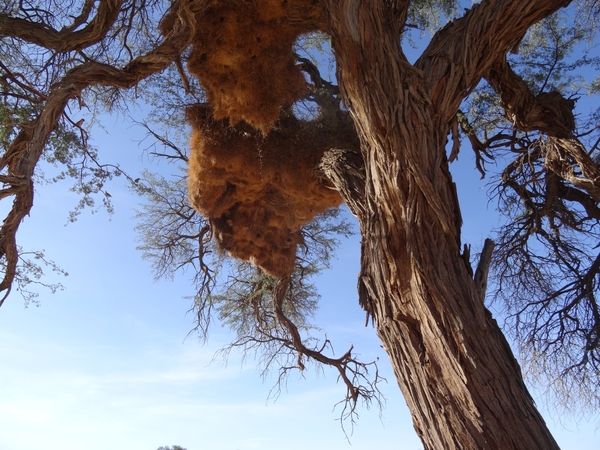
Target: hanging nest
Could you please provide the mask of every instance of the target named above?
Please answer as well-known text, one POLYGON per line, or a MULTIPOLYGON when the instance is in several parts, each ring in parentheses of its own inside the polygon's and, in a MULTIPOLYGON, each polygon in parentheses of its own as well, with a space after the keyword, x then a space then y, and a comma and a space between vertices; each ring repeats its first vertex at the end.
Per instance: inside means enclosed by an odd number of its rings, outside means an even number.
MULTIPOLYGON (((188 70, 198 78, 206 94, 208 105, 198 105, 188 110, 188 118, 193 128, 189 166, 189 193, 191 202, 200 213, 210 220, 214 235, 221 248, 235 257, 252 262, 275 277, 292 273, 297 247, 302 241, 301 227, 322 212, 341 203, 341 198, 317 168, 325 150, 335 147, 358 149, 358 139, 348 114, 339 110, 339 101, 334 99, 334 108, 312 121, 301 121, 284 109, 309 93, 309 86, 301 70, 308 63, 298 64, 292 48, 299 35, 314 31, 327 31, 327 19, 321 0, 184 0, 176 2, 160 24, 163 34, 168 35, 178 20, 188 24, 193 34, 188 62, 188 70)), ((321 86, 310 74, 315 89, 321 86)))
POLYGON ((198 25, 192 40, 192 48, 188 61, 188 70, 198 78, 206 93, 207 100, 214 108, 214 117, 218 119, 229 118, 232 125, 242 120, 266 133, 278 118, 282 105, 294 103, 306 93, 306 81, 295 61, 293 46, 300 34, 326 29, 326 20, 321 0, 205 0, 201 7, 192 13, 180 7, 172 10, 162 21, 161 28, 164 34, 168 34, 176 18, 181 17, 198 25))
POLYGON ((189 108, 186 115, 193 128, 189 164, 189 195, 192 205, 210 221, 217 243, 232 256, 249 261, 276 277, 287 275, 293 270, 298 245, 302 242, 301 227, 329 208, 338 206, 342 201, 340 195, 318 169, 319 163, 325 151, 335 147, 359 150, 358 138, 348 114, 339 110, 334 114, 323 114, 314 121, 298 120, 290 111, 284 111, 267 137, 243 121, 231 127, 228 119, 215 119, 210 106, 202 104, 189 108))

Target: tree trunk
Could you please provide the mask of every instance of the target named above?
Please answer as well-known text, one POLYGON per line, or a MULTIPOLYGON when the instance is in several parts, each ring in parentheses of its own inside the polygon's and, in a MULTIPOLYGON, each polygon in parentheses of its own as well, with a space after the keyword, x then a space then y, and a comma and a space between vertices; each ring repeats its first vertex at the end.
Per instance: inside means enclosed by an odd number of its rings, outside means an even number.
POLYGON ((329 0, 330 25, 341 91, 355 121, 361 141, 366 186, 345 191, 343 182, 336 184, 359 218, 363 240, 362 266, 359 283, 363 306, 375 317, 377 331, 390 358, 399 384, 412 414, 414 426, 426 449, 439 450, 462 449, 558 449, 523 382, 520 369, 499 327, 484 306, 468 265, 460 252, 460 232, 461 220, 456 191, 448 169, 445 148, 451 122, 461 101, 495 59, 495 54, 505 53, 519 41, 528 26, 568 2, 560 1, 516 1, 484 2, 438 34, 416 67, 409 64, 399 48, 399 32, 406 16, 406 2, 345 0, 329 0), (500 19, 504 14, 517 18, 510 26, 500 19), (462 64, 460 56, 465 52, 476 62, 462 64), (474 45, 465 50, 460 45, 471 39, 474 45))

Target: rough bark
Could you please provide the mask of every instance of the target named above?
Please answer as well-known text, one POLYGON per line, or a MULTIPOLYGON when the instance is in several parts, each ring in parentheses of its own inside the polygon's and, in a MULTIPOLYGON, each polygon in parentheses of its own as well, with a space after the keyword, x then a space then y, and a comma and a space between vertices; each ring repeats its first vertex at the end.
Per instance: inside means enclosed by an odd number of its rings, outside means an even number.
POLYGON ((20 39, 44 48, 60 52, 84 49, 104 39, 117 17, 123 4, 123 0, 104 0, 98 3, 97 13, 82 30, 73 31, 80 23, 85 21, 91 10, 93 5, 92 1, 85 2, 82 12, 73 22, 70 26, 65 27, 61 30, 57 30, 42 22, 35 22, 19 18, 11 17, 5 14, 0 14, 0 37, 11 37, 20 39))
POLYGON ((540 131, 547 136, 543 151, 544 163, 547 168, 569 183, 585 192, 597 202, 600 202, 600 171, 583 144, 574 136, 575 124, 574 112, 575 100, 565 98, 558 92, 534 94, 523 79, 514 73, 503 54, 489 69, 484 76, 499 96, 501 104, 515 129, 522 131, 540 131))
POLYGON ((493 64, 484 77, 498 94, 504 110, 516 129, 524 131, 538 130, 550 136, 570 138, 575 127, 575 122, 573 111, 575 100, 563 98, 559 92, 540 93, 537 97, 529 88, 525 81, 513 72, 504 55, 493 64))
POLYGON ((329 0, 332 41, 338 64, 338 77, 343 97, 355 121, 361 141, 365 172, 364 199, 355 198, 360 189, 344 190, 344 182, 338 182, 337 186, 358 217, 363 238, 362 266, 359 282, 367 308, 374 316, 378 333, 390 358, 399 384, 411 411, 415 428, 426 449, 558 449, 524 384, 519 367, 501 331, 484 306, 475 282, 460 253, 460 213, 455 188, 447 166, 445 147, 450 125, 462 100, 498 58, 516 46, 529 26, 570 2, 509 0, 483 2, 439 32, 414 67, 409 64, 398 46, 398 31, 402 27, 408 1, 329 0))
POLYGON ((494 241, 489 238, 485 240, 478 265, 474 275, 474 279, 479 297, 482 305, 485 299, 487 288, 487 283, 489 270, 492 259, 493 250, 495 246, 494 241))

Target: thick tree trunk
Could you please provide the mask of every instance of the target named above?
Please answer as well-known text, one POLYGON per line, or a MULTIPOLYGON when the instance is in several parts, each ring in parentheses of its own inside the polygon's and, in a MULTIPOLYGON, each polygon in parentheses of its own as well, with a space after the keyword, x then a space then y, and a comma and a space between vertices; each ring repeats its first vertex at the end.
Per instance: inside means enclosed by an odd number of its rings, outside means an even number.
POLYGON ((455 188, 447 166, 445 146, 451 120, 462 98, 496 58, 492 55, 480 56, 477 52, 505 52, 519 40, 526 27, 566 2, 516 1, 492 2, 496 10, 506 5, 504 12, 493 11, 486 16, 485 8, 493 5, 485 2, 451 27, 478 43, 472 33, 494 31, 495 35, 485 37, 493 46, 467 49, 471 57, 479 57, 479 63, 467 68, 453 62, 459 53, 456 48, 445 49, 442 44, 449 36, 446 28, 434 43, 438 46, 418 62, 419 69, 409 64, 399 49, 398 37, 405 15, 405 2, 342 0, 331 0, 329 11, 333 45, 338 63, 338 77, 344 98, 355 120, 362 145, 365 172, 365 187, 344 192, 343 182, 337 184, 359 219, 363 241, 362 269, 359 283, 364 305, 374 316, 378 333, 390 358, 399 384, 411 411, 415 427, 426 449, 439 450, 462 449, 558 449, 523 382, 520 369, 501 331, 483 304, 470 271, 460 252, 460 213, 455 188), (498 18, 523 5, 531 16, 518 19, 514 36, 498 18), (474 31, 470 27, 474 22, 479 29, 474 31))

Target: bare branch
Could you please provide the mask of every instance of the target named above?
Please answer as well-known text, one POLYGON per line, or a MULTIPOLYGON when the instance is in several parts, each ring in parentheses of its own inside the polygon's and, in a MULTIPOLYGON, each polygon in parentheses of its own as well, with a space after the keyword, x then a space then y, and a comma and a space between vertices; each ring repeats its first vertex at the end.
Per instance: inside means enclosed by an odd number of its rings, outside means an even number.
POLYGON ((61 52, 84 49, 104 39, 108 31, 115 21, 121 10, 124 0, 100 0, 96 16, 90 21, 86 27, 78 31, 72 31, 86 21, 94 1, 88 0, 84 5, 82 12, 71 25, 66 27, 59 31, 52 28, 47 24, 13 17, 0 13, 0 37, 10 37, 19 39, 54 51, 61 52))
POLYGON ((492 255, 495 245, 494 241, 489 238, 485 240, 483 249, 481 253, 479 262, 474 276, 474 280, 476 284, 476 288, 482 303, 485 301, 487 286, 488 275, 490 266, 492 259, 492 255))
POLYGON ((64 113, 65 108, 69 100, 79 98, 83 89, 93 85, 111 86, 125 89, 135 85, 142 79, 165 68, 175 60, 188 44, 190 39, 190 29, 187 24, 181 21, 176 21, 173 30, 161 45, 147 54, 134 59, 122 69, 92 61, 73 68, 57 83, 53 85, 43 109, 37 118, 21 126, 21 130, 0 160, 0 170, 8 170, 3 180, 11 184, 1 192, 4 197, 9 193, 15 196, 15 201, 0 230, 0 257, 6 257, 6 271, 0 286, 0 291, 7 291, 4 300, 10 291, 10 286, 14 278, 18 257, 16 242, 16 232, 22 220, 30 211, 33 204, 33 184, 32 179, 36 165, 42 153, 49 136, 64 113))
POLYGON ((592 159, 579 140, 575 139, 548 138, 545 147, 545 163, 547 167, 572 185, 588 193, 596 202, 600 202, 600 168, 592 159))
POLYGON ((321 353, 327 345, 327 341, 320 350, 315 350, 305 347, 297 327, 284 313, 283 302, 287 292, 290 280, 288 276, 278 279, 273 290, 273 298, 275 317, 286 329, 289 334, 292 344, 298 352, 297 368, 304 371, 304 365, 302 361, 303 356, 317 361, 322 364, 334 367, 338 372, 347 389, 347 393, 342 411, 342 418, 352 418, 355 414, 358 400, 363 399, 368 405, 375 399, 379 404, 381 394, 377 385, 380 381, 377 369, 376 362, 364 363, 357 361, 352 355, 353 346, 343 355, 339 358, 331 358, 321 353), (368 379, 369 366, 375 366, 375 376, 373 380, 368 379))

